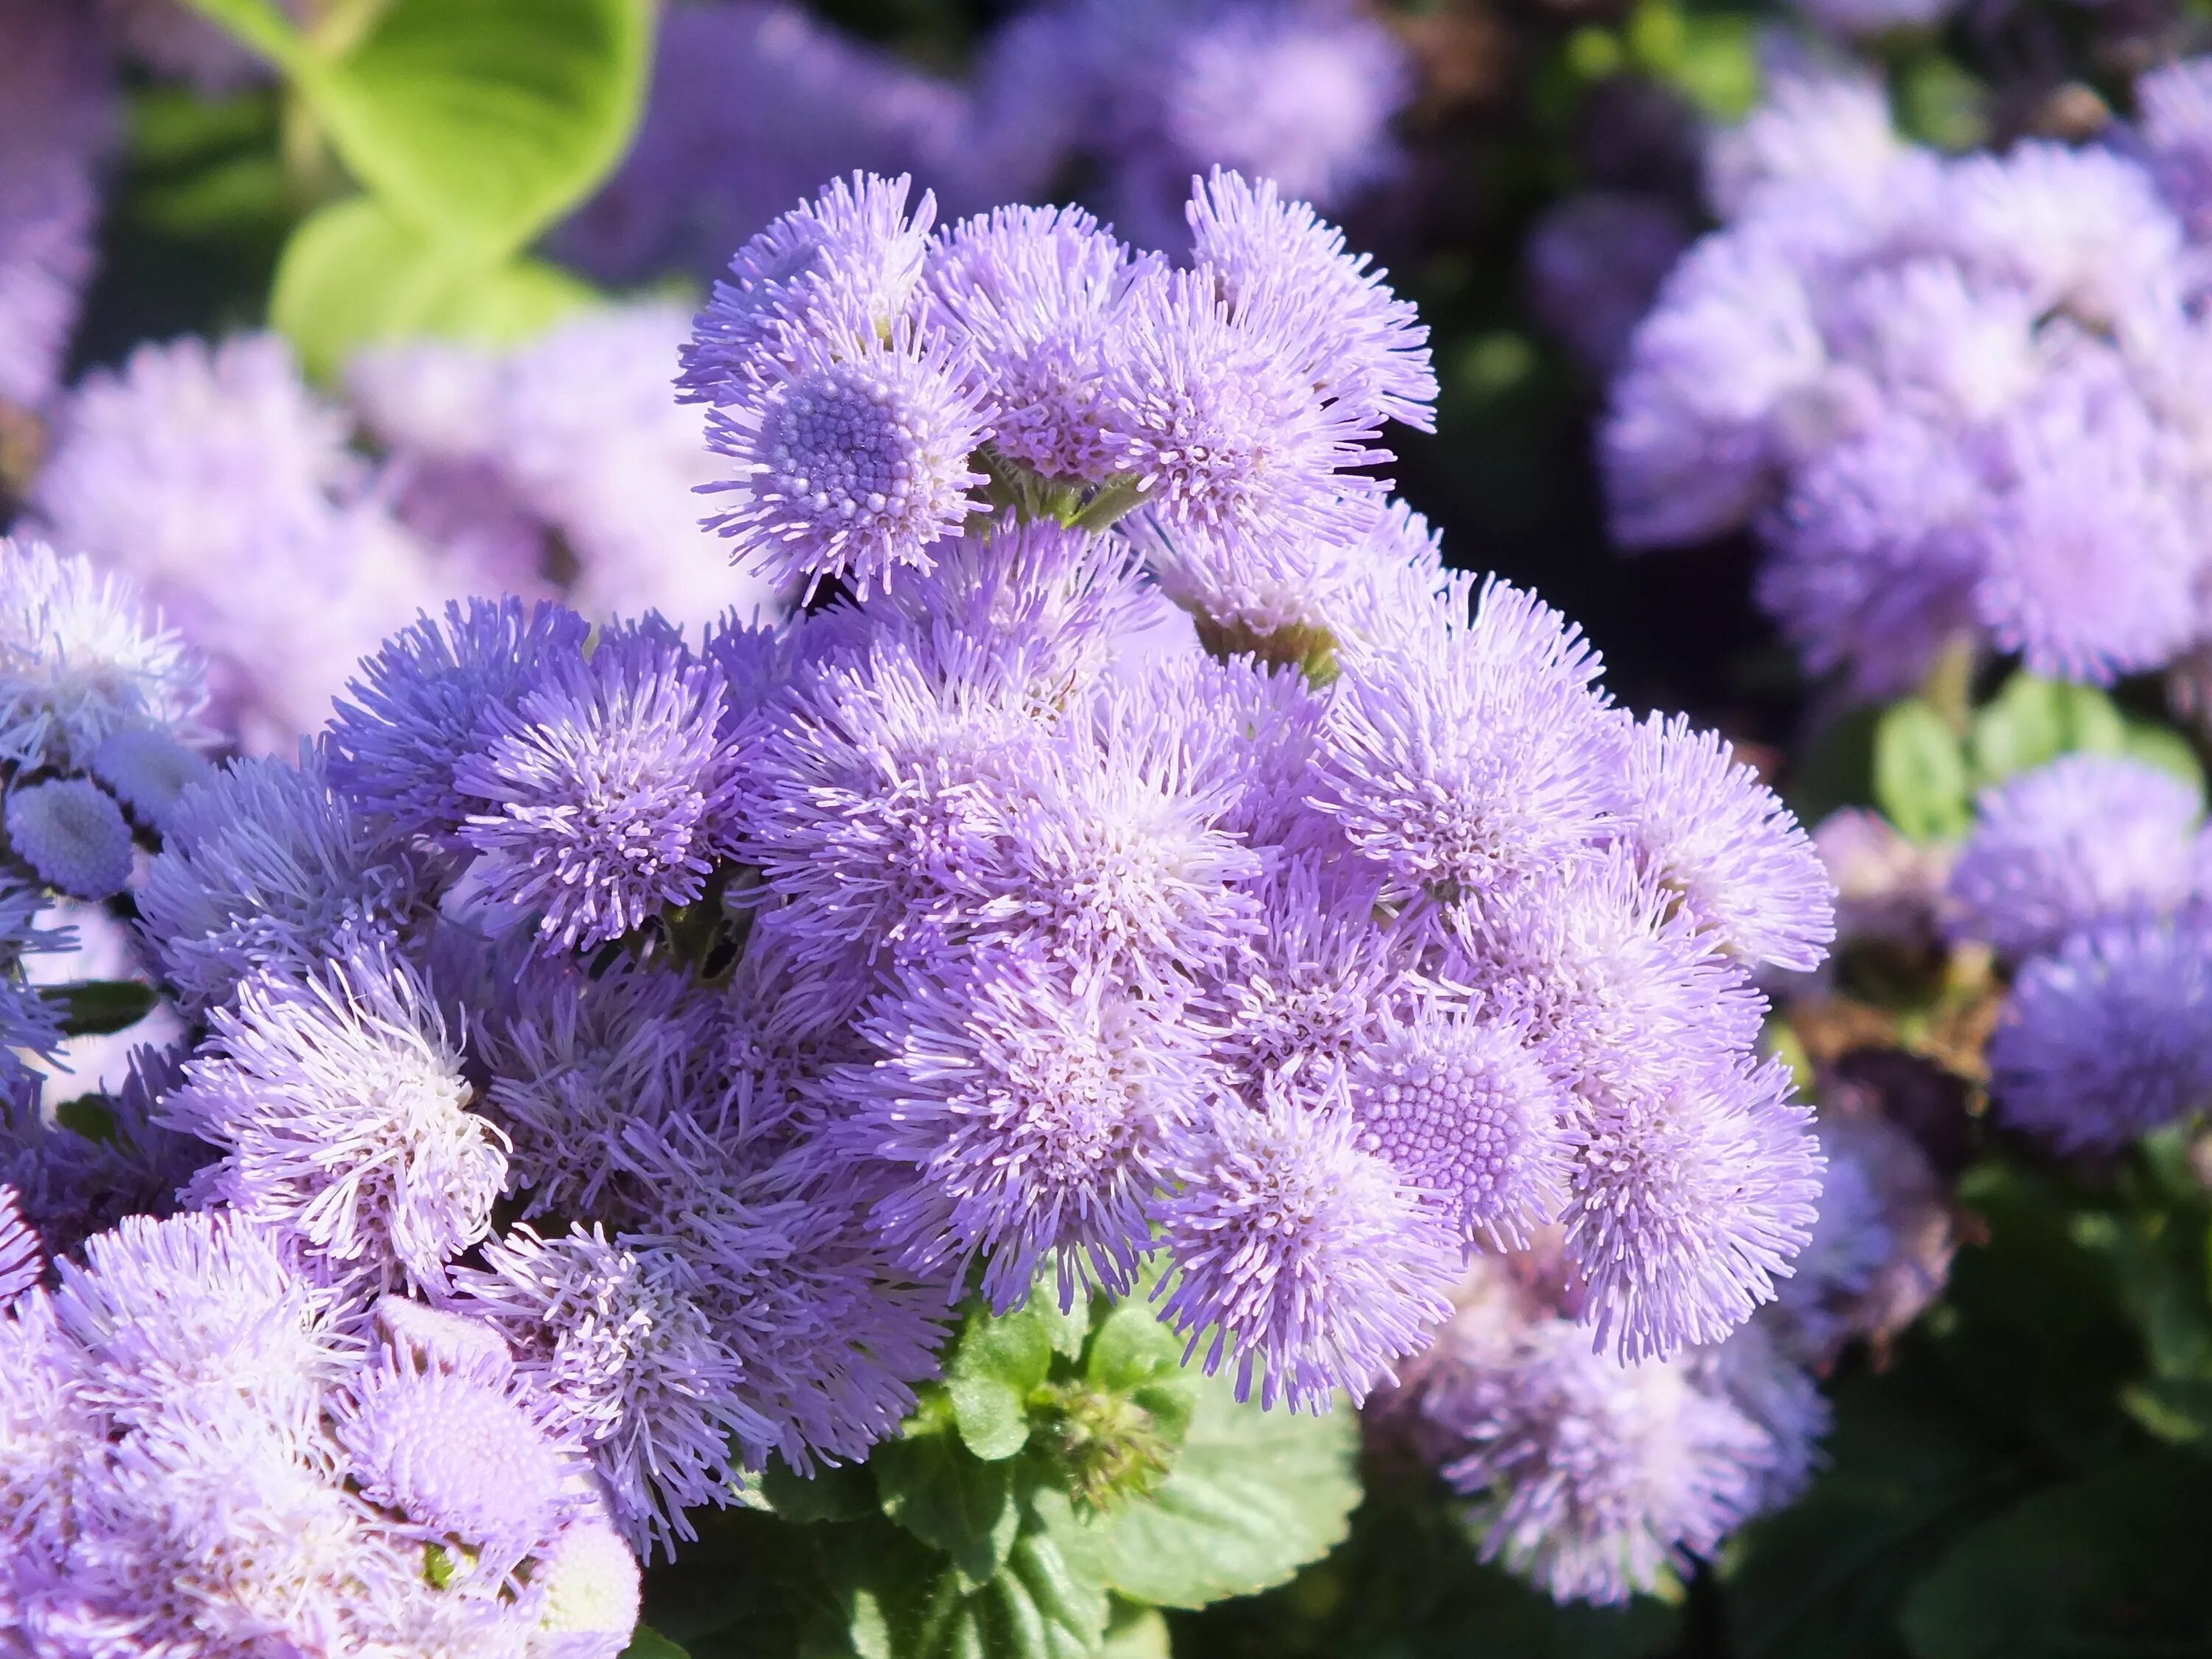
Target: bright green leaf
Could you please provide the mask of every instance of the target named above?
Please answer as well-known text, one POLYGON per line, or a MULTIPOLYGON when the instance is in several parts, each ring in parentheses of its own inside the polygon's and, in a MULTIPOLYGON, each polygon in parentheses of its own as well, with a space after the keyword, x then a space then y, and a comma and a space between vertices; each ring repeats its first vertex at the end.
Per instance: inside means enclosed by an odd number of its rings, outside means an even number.
POLYGON ((2043 678, 2023 671, 2013 674, 1993 700, 1975 715, 1968 741, 1978 784, 1998 783, 2017 774, 2042 766, 2061 754, 2081 750, 2117 754, 2125 745, 2126 728, 2123 716, 2109 697, 2094 687, 2043 678))
POLYGON ((550 266, 526 259, 489 262, 429 241, 392 216, 374 198, 356 197, 325 206, 297 228, 280 260, 270 305, 271 322, 291 340, 311 374, 333 375, 354 351, 371 343, 430 334, 502 345, 530 337, 597 298, 590 289, 550 266))
POLYGON ((772 1512, 788 1521, 801 1523, 850 1521, 876 1513, 879 1506, 876 1479, 868 1467, 852 1464, 819 1466, 811 1476, 799 1474, 777 1456, 770 1458, 762 1472, 758 1493, 772 1512))
POLYGON ((648 1626, 640 1626, 619 1659, 690 1659, 685 1649, 659 1634, 648 1626))
POLYGON ((1103 1635, 1099 1659, 1171 1659, 1170 1635, 1165 1620, 1158 1608, 1137 1604, 1116 1597, 1112 1600, 1108 1624, 1103 1635))
POLYGON ((1900 1628, 1919 1659, 2060 1659, 2060 1656, 2199 1654, 2212 1647, 2212 1611, 2203 1590, 2212 1577, 2212 1531, 2203 1522, 2212 1505, 2212 1468, 2167 1455, 2109 1465, 2071 1483, 2039 1492, 1971 1533, 1954 1546, 1904 1604, 1900 1628))
POLYGON ((2192 785, 2202 797, 2206 782, 2203 767, 2193 746, 2180 733, 2163 726, 2133 720, 2126 723, 2122 751, 2136 760, 2166 771, 2192 785))
POLYGON ((1236 1403, 1230 1379, 1219 1376, 1200 1385, 1198 1408, 1172 1473, 1149 1498, 1094 1519, 1081 1518, 1059 1494, 1040 1494, 1036 1506, 1072 1552, 1084 1553, 1105 1585, 1132 1599, 1168 1607, 1191 1607, 1280 1583, 1343 1540, 1361 1492, 1353 1468, 1358 1439, 1355 1419, 1347 1408, 1316 1418, 1236 1403))
POLYGON ((465 243, 488 264, 515 252, 583 198, 622 157, 639 117, 648 71, 654 13, 653 0, 391 0, 364 39, 333 62, 302 61, 295 70, 301 89, 347 167, 400 217, 443 241, 465 243))
POLYGON ((190 5, 278 65, 290 68, 303 59, 305 46, 301 35, 275 0, 184 0, 190 5))
POLYGON ((1054 1334, 1046 1312, 1058 1310, 1045 1281, 1041 1279, 1023 1308, 999 1317, 980 1307, 970 1313, 946 1366, 947 1389, 961 1439, 975 1455, 990 1461, 1012 1457, 1025 1444, 1030 1432, 1026 1405, 1029 1395, 1045 1380, 1053 1358, 1054 1334))
POLYGON ((1917 841, 1944 839, 1963 834, 1972 821, 1966 753, 1957 736, 1931 705, 1916 698, 1899 701, 1883 712, 1875 728, 1873 757, 1873 782, 1877 804, 1904 834, 1917 841))

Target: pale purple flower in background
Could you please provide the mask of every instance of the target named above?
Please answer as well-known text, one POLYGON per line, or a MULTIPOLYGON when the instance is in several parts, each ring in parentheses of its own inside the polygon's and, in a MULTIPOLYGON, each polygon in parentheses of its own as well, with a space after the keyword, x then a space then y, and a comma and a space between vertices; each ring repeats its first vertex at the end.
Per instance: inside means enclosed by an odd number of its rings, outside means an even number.
POLYGON ((1607 378, 1620 363, 1638 322, 1650 308, 1662 281, 1693 238, 1692 228, 1679 207, 1657 194, 1622 191, 1591 190, 1563 198, 1545 210, 1530 229, 1522 250, 1523 279, 1532 312, 1546 330, 1568 347, 1586 372, 1607 378))
POLYGON ((8 46, 0 70, 0 403, 33 408, 45 404, 56 389, 84 288, 93 269, 101 169, 117 125, 114 97, 96 22, 82 6, 52 3, 52 0, 7 0, 0 5, 0 37, 8 46))
POLYGON ((195 338, 138 347, 119 370, 94 370, 58 409, 52 450, 30 489, 33 524, 51 540, 137 580, 178 631, 208 655, 211 721, 240 733, 249 750, 282 752, 322 726, 347 668, 422 607, 479 585, 476 570, 446 559, 398 521, 378 492, 374 468, 349 447, 349 416, 304 385, 289 348, 274 335, 244 335, 212 347, 195 338))
POLYGON ((1880 86, 1856 76, 1796 73, 1778 81, 1766 104, 1710 147, 1708 188, 1726 223, 1682 257, 1630 343, 1599 437, 1614 538, 1632 550, 1697 541, 1748 526, 1768 550, 1758 595, 1815 672, 1846 672, 1858 694, 1887 697, 1911 686, 1954 637, 2022 658, 2034 672, 2097 683, 2163 666, 2191 647, 2205 629, 2201 591, 2212 556, 2199 503, 2212 482, 2212 445, 2192 307, 2203 280, 2185 228, 2190 187, 2160 161, 2160 143, 2186 156, 2190 82, 2180 68, 2144 82, 2154 135, 2078 146, 2026 140, 2006 151, 1945 157, 1896 137, 1880 86))
POLYGON ((1949 878, 1948 929, 1954 938, 1979 939, 2008 957, 2026 957, 2054 949, 2070 934, 2106 922, 2169 915, 2191 893, 2195 837, 2203 817, 2203 802, 2193 785, 2146 763, 2112 755, 2069 755, 1983 793, 1975 826, 1960 850, 1949 878))
POLYGON ((2212 1105, 2212 939, 2201 920, 2116 923, 2075 934, 2051 954, 2028 961, 2015 980, 2005 1015, 1990 1042, 1990 1088, 2000 1119, 2068 1152, 2108 1152, 2212 1105))
POLYGON ((602 281, 623 287, 674 270, 708 279, 721 273, 731 252, 830 179, 859 169, 890 178, 906 173, 962 204, 1029 194, 1020 185, 1003 193, 997 180, 1019 166, 1014 155, 993 166, 977 141, 964 90, 841 32, 796 4, 725 1, 665 7, 644 123, 618 171, 555 235, 557 252, 602 281))

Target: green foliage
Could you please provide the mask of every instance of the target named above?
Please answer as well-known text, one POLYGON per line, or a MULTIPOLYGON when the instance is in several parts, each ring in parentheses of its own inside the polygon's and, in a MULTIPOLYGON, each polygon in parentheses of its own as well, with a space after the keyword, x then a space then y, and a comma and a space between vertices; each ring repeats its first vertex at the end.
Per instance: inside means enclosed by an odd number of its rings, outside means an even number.
POLYGON ((352 350, 369 343, 428 333, 497 344, 526 339, 592 301, 592 290, 549 264, 520 257, 486 264, 473 248, 434 243, 395 216, 373 197, 353 197, 323 207, 301 225, 287 246, 279 263, 270 303, 271 322, 293 342, 311 374, 333 374, 352 350))
POLYGON ((581 199, 619 160, 639 118, 650 57, 653 10, 649 0, 386 0, 359 40, 337 56, 310 55, 290 64, 300 90, 350 173, 393 213, 427 236, 495 259, 519 249, 581 199))
POLYGON ((2170 769, 2203 791, 2203 769, 2187 742, 2170 729, 2127 716, 2105 692, 2094 687, 2040 678, 2023 671, 2012 675, 1993 700, 1975 714, 1967 741, 1977 786, 1993 784, 2074 751, 2125 755, 2170 769))
POLYGON ((634 1634, 620 1659, 690 1659, 684 1649, 647 1626, 641 1626, 634 1634))
POLYGON ((1916 840, 1942 840, 1963 834, 1972 821, 1969 773, 1965 750, 1960 736, 1931 704, 1917 697, 1899 701, 1883 712, 1875 730, 1872 757, 1872 781, 1875 802, 1905 835, 1916 840))
POLYGON ((64 1032, 70 1036, 108 1035, 128 1029, 146 1017, 154 1008, 157 995, 152 985, 138 981, 88 981, 42 988, 40 994, 48 1003, 59 1006, 64 1032))
POLYGON ((739 1652, 862 1659, 1152 1659, 1168 1651, 1161 1606, 1189 1607, 1281 1583, 1341 1540, 1360 1492, 1352 1468, 1357 1430, 1348 1410, 1316 1419, 1238 1405, 1226 1380, 1205 1381, 1182 1366, 1181 1347, 1145 1303, 1099 1300, 1062 1314, 1049 1280, 1040 1280, 1024 1308, 1001 1318, 972 1309, 946 1358, 946 1381, 926 1389, 898 1437, 878 1446, 866 1464, 803 1479, 773 1463, 752 1493, 757 1512, 703 1518, 702 1547, 648 1582, 648 1616, 702 1659, 739 1652), (724 1541, 738 1569, 716 1577, 712 1563, 724 1541))
MULTIPOLYGON (((192 0, 284 70, 295 109, 368 193, 323 204, 297 226, 280 259, 270 304, 271 321, 292 340, 312 372, 327 376, 360 344, 413 334, 438 334, 498 343, 528 337, 592 297, 588 287, 520 251, 587 194, 619 160, 639 119, 651 58, 653 0, 347 0, 304 36, 265 0, 192 0)), ((313 177, 294 181, 299 191, 313 192, 313 177)))

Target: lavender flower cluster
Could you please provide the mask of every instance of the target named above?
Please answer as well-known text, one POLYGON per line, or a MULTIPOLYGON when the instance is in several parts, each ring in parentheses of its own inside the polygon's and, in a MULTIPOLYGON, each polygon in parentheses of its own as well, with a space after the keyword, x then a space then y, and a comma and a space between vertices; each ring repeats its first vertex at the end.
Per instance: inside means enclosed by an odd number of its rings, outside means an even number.
POLYGON ((2008 1001, 1989 1046, 1990 1090, 2002 1119, 2069 1153, 2114 1152, 2149 1132, 2212 1108, 2212 842, 2197 788, 2154 767, 2122 757, 2082 754, 2065 757, 1987 792, 1948 878, 1947 926, 1954 939, 1985 944, 2014 970, 2008 1001))
POLYGON ((1709 187, 1725 223, 1681 260, 1631 343, 1601 436, 1615 537, 1631 549, 1694 541, 1751 523, 1768 551, 1759 597, 1817 673, 1845 668, 1861 691, 1882 696, 1911 684, 1954 637, 2022 657, 2037 673, 2099 682, 2165 665, 2204 638, 2212 545, 2203 532, 2212 414, 2204 397, 2203 155, 2212 128, 2205 62, 2190 61, 2148 75, 2138 87, 2139 125, 2087 148, 2024 141, 2007 152, 1946 158, 1896 138, 1879 88, 1853 80, 1793 79, 1711 154, 1709 187))
POLYGON ((1159 1316, 1249 1397, 1307 1410, 1364 1395, 1427 1347, 1471 1257, 1547 1239, 1577 1345, 1607 1375, 1729 1337, 1813 1238, 1823 1157, 1781 1062, 1759 1059, 1758 966, 1814 967, 1833 927, 1820 862, 1778 799, 1711 733, 1612 708, 1580 635, 1525 592, 1456 574, 1375 473, 1385 421, 1425 422, 1436 386, 1414 313, 1308 208, 1219 173, 1190 202, 1194 264, 1131 251, 1079 211, 1009 209, 938 229, 903 182, 857 175, 783 216, 739 252, 683 354, 721 461, 717 522, 748 568, 810 604, 781 623, 726 619, 692 640, 659 615, 599 626, 552 602, 472 600, 386 641, 299 763, 246 758, 191 782, 195 687, 169 636, 78 559, 0 546, 0 621, 20 613, 0 714, 23 940, 44 891, 131 895, 148 964, 189 1034, 106 1097, 56 1103, 24 1077, 12 1115, 0 1364, 0 1616, 53 1650, 228 1653, 255 1642, 363 1651, 612 1655, 629 1637, 638 1555, 667 1554, 773 1454, 800 1470, 862 1456, 910 1411, 959 1304, 1157 1286, 1159 1316))
POLYGON ((1482 1553, 1559 1601, 1618 1602, 1668 1590, 1670 1577, 1716 1554, 1737 1527, 1792 1502, 1816 1468, 1830 1413, 1814 1381, 1854 1339, 1881 1340, 1911 1319, 1940 1288, 1950 1251, 1947 1206, 1926 1158, 1907 1136, 1875 1115, 1832 1109, 1814 1125, 1826 1163, 1820 1217, 1778 1299, 1724 1338, 1637 1364, 1592 1348, 1580 1329, 1587 1293, 1565 1255, 1559 1230, 1540 1230, 1528 1248, 1477 1259, 1454 1292, 1454 1313, 1430 1348, 1370 1413, 1372 1430, 1426 1461, 1454 1494, 1482 1553))

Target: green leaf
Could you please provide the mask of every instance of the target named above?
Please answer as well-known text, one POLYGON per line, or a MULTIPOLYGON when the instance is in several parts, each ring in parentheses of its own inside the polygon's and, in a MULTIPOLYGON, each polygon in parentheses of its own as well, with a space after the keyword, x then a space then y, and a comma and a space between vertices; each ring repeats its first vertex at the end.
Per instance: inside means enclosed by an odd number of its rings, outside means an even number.
POLYGON ((2126 721, 2107 696, 2093 687, 2043 678, 2023 671, 2014 673, 1994 699, 1974 716, 1969 740, 1976 781, 1984 785, 2000 782, 2017 774, 2042 766, 2060 755, 2081 750, 2118 754, 2126 744, 2126 721))
POLYGON ((660 1635, 650 1627, 641 1625, 636 1630, 629 1645, 623 1650, 619 1659, 691 1659, 684 1648, 660 1635))
POLYGON ((1873 757, 1873 782, 1876 803, 1906 836, 1921 841, 1945 839, 1963 834, 1972 823, 1967 763, 1960 740, 1935 708, 1921 699, 1900 700, 1882 713, 1875 729, 1873 757))
POLYGON ((306 44, 289 17, 273 0, 184 0, 186 3, 223 27, 234 36, 282 67, 292 68, 305 59, 306 44))
POLYGON ((789 1521, 801 1523, 850 1521, 876 1513, 879 1506, 876 1479, 867 1466, 850 1464, 823 1466, 809 1477, 795 1472, 779 1457, 771 1457, 761 1474, 759 1491, 771 1512, 789 1521))
POLYGON ((2212 1531, 2203 1522, 2212 1505, 2212 1468, 2169 1455, 2119 1462, 2032 1497, 1960 1540, 1919 1585, 1903 1607, 1900 1628, 1918 1659, 2071 1659, 2075 1655, 2177 1655, 2212 1650, 2212 1606, 2204 1591, 2212 1576, 2212 1531))
POLYGON ((1361 1492, 1353 1469, 1358 1437, 1352 1413, 1342 1407, 1320 1418, 1267 1411, 1234 1401, 1232 1382, 1224 1376, 1200 1384, 1196 1413, 1172 1472, 1148 1498, 1095 1518, 1083 1517, 1060 1493, 1040 1493, 1036 1504, 1055 1536, 1087 1556, 1103 1584, 1133 1600, 1189 1609, 1281 1583, 1344 1539, 1361 1492))
POLYGON ((1022 1309, 996 1318, 982 1307, 971 1311, 946 1367, 947 1388, 959 1436, 972 1453, 987 1460, 1006 1459, 1019 1452, 1029 1438, 1028 1395, 1046 1379, 1054 1354, 1054 1332, 1045 1310, 1059 1311, 1045 1281, 1041 1279, 1022 1309))
POLYGON ((1004 1462, 985 1462, 967 1450, 949 1419, 951 1409, 941 1398, 926 1402, 899 1439, 883 1443, 871 1455, 884 1515, 924 1542, 947 1553, 962 1571, 975 1581, 988 1579, 999 1570, 1013 1546, 1021 1517, 1014 1493, 1012 1468, 1004 1462))
POLYGON ((1109 1618, 1099 1651, 1099 1659, 1171 1659, 1170 1635, 1164 1618, 1158 1608, 1126 1601, 1117 1596, 1110 1600, 1109 1618))
POLYGON ((346 166, 398 216, 441 241, 467 244, 486 264, 514 252, 585 197, 622 157, 638 120, 650 64, 653 0, 389 0, 360 42, 333 61, 295 57, 294 75, 346 166))
POLYGON ((2168 728, 2144 721, 2130 720, 2126 724, 2122 751, 2136 760, 2169 772, 2193 786, 2202 797, 2206 782, 2203 767, 2193 745, 2181 734, 2168 728))
POLYGON ((432 334, 501 345, 529 337, 597 298, 589 288, 547 264, 526 259, 489 260, 431 240, 396 218, 373 197, 356 197, 325 206, 301 225, 286 246, 278 268, 270 304, 271 320, 292 342, 311 374, 334 374, 354 351, 373 342, 432 334))
POLYGON ((41 988, 40 994, 48 1003, 59 1006, 64 1032, 70 1036, 111 1035, 135 1025, 153 1010, 158 997, 152 985, 135 981, 89 981, 41 988))

